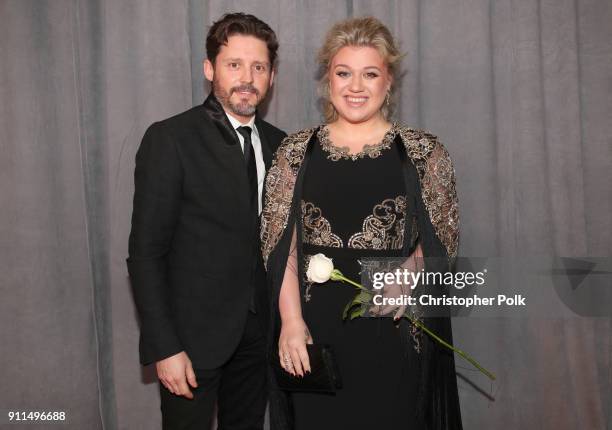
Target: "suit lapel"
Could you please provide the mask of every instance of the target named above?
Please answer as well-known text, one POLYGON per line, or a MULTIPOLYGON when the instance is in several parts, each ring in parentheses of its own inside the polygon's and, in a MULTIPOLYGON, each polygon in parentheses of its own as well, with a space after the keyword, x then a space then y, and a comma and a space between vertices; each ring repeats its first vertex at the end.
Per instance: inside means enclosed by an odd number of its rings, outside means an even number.
POLYGON ((220 178, 221 183, 225 184, 227 183, 238 198, 238 204, 245 210, 249 207, 248 192, 249 188, 243 153, 236 132, 230 122, 221 105, 211 92, 202 106, 209 121, 202 121, 202 126, 207 130, 202 130, 204 135, 210 138, 205 139, 206 143, 214 146, 214 153, 218 155, 218 162, 227 174, 224 178, 220 178))
POLYGON ((234 129, 221 105, 212 93, 211 93, 205 101, 203 106, 222 138, 221 140, 227 145, 237 145, 239 148, 239 140, 235 130, 234 129))
MULTIPOLYGON (((211 93, 205 101, 203 106, 220 134, 224 143, 231 146, 236 145, 239 149, 240 143, 237 134, 218 100, 211 93)), ((273 154, 265 132, 265 128, 260 117, 256 116, 255 121, 262 147, 262 153, 266 170, 268 170, 272 162, 273 154)))

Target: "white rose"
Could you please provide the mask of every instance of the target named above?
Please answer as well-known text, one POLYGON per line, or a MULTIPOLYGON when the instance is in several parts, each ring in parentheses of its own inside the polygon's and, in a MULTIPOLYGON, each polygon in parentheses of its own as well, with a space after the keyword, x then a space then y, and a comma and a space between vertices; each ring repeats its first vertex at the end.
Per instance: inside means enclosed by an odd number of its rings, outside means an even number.
POLYGON ((320 253, 311 257, 308 266, 306 273, 307 278, 310 282, 321 283, 327 282, 329 280, 334 269, 333 260, 320 253))

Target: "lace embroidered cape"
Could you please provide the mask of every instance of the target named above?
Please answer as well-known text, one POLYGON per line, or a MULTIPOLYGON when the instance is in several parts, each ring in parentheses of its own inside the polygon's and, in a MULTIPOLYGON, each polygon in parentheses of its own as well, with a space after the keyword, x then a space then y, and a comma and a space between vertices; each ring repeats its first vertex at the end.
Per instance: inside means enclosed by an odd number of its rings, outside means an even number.
MULTIPOLYGON (((421 187, 421 195, 437 237, 443 245, 451 262, 456 257, 458 244, 458 203, 456 190, 454 169, 448 152, 435 136, 424 131, 398 126, 399 133, 408 155, 417 170, 421 187)), ((294 133, 285 138, 278 150, 272 165, 268 172, 265 185, 266 199, 261 218, 261 232, 262 254, 267 268, 268 259, 283 234, 288 223, 296 179, 303 160, 308 142, 317 128, 309 128, 294 133)))

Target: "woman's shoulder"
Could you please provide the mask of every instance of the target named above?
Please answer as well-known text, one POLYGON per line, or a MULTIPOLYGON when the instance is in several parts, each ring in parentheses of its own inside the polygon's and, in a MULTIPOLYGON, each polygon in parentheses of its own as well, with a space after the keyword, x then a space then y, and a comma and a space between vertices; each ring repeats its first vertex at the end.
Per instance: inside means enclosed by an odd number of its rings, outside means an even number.
POLYGON ((283 155, 288 156, 296 151, 300 152, 304 150, 306 145, 312 136, 321 126, 313 126, 315 127, 304 128, 289 134, 283 139, 277 151, 277 155, 283 155))
POLYGON ((440 156, 449 157, 448 152, 444 146, 440 141, 438 136, 426 130, 409 127, 402 124, 395 124, 399 134, 411 157, 421 159, 427 159, 433 156, 440 156))
POLYGON ((304 156, 307 144, 312 136, 321 126, 312 127, 306 128, 291 133, 284 138, 276 151, 274 163, 276 165, 289 165, 294 170, 298 168, 304 156))
POLYGON ((282 141, 282 145, 286 145, 305 142, 303 141, 308 141, 313 134, 315 132, 322 126, 320 125, 304 128, 293 132, 287 135, 282 141))

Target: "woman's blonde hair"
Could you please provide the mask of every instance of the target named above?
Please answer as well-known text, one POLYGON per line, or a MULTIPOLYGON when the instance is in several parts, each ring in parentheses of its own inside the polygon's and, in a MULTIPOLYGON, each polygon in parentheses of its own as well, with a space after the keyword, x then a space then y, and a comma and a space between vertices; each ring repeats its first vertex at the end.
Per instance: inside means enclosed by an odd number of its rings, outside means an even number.
POLYGON ((328 32, 317 57, 320 67, 319 93, 323 99, 323 109, 326 122, 330 123, 337 119, 338 114, 330 100, 329 91, 329 69, 332 59, 340 49, 347 46, 375 48, 383 58, 391 78, 391 88, 381 109, 381 113, 385 119, 389 118, 392 112, 392 95, 399 76, 400 61, 402 57, 395 41, 388 28, 375 17, 362 17, 346 19, 335 24, 328 32))

